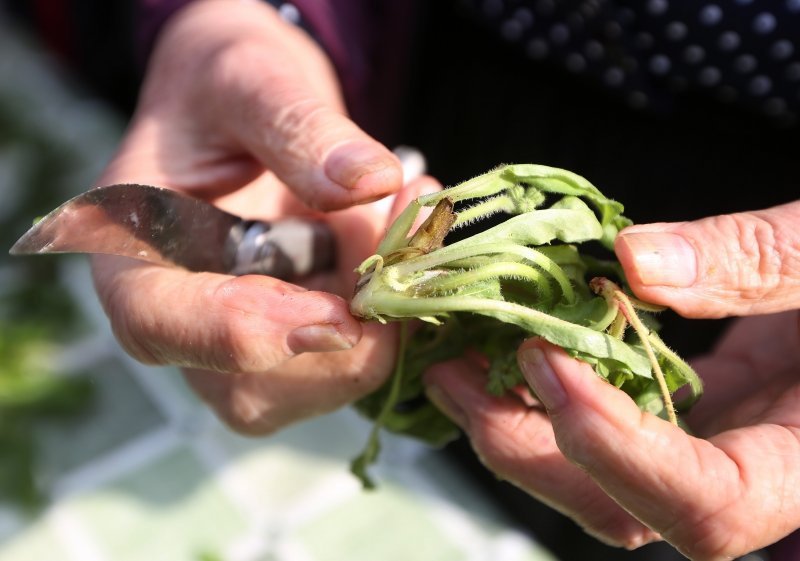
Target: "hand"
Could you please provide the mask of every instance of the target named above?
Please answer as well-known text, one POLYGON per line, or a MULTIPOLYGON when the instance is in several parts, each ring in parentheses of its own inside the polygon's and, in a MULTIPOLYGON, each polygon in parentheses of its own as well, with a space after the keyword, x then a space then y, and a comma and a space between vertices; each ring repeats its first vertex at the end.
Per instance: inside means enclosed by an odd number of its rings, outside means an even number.
POLYGON ((526 379, 543 402, 536 405, 515 395, 494 399, 484 392, 485 374, 475 365, 462 360, 440 365, 427 374, 431 397, 467 432, 476 451, 490 469, 576 520, 589 532, 609 543, 633 548, 663 538, 692 559, 713 560, 731 559, 774 542, 800 526, 800 312, 800 241, 800 202, 765 211, 712 218, 692 223, 635 226, 621 234, 616 249, 637 297, 673 306, 687 316, 701 317, 786 310, 782 313, 739 319, 711 353, 693 362, 706 384, 706 395, 686 419, 695 436, 640 410, 625 394, 599 379, 588 365, 569 358, 564 352, 538 339, 525 342, 517 357, 526 379))
MULTIPOLYGON (((191 384, 229 424, 246 433, 266 433, 300 418, 331 410, 376 388, 388 373, 394 359, 394 330, 361 325, 349 314, 346 300, 355 285, 354 266, 371 253, 386 225, 387 213, 369 205, 350 207, 398 191, 403 181, 398 159, 346 118, 335 75, 323 54, 304 33, 283 22, 272 8, 261 2, 199 0, 178 12, 164 29, 152 58, 135 115, 119 150, 98 183, 138 182, 164 186, 187 192, 247 218, 272 219, 292 214, 325 219, 338 237, 338 270, 309 279, 304 288, 261 276, 232 277, 160 267, 119 258, 101 257, 92 262, 97 290, 118 339, 130 354, 146 363, 181 365, 191 384), (320 210, 343 209, 323 215, 320 210)), ((402 192, 395 204, 402 205, 419 190, 433 187, 424 181, 402 192)))

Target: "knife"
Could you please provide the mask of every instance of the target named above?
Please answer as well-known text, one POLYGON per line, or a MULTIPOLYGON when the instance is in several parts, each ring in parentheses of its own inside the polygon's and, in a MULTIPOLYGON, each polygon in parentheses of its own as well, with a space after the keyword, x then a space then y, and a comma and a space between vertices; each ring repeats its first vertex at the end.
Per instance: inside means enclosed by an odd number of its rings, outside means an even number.
MULTIPOLYGON (((237 275, 262 274, 286 280, 332 269, 335 265, 335 237, 325 222, 290 218, 271 222, 245 220, 198 199, 168 189, 138 184, 117 184, 91 190, 71 199, 41 219, 12 246, 9 253, 13 255, 64 253, 93 253, 119 255, 164 265, 180 266, 195 272, 206 271, 237 275)), ((420 150, 409 146, 397 146, 393 151, 401 163, 406 184, 425 173, 428 164, 420 150)), ((382 202, 390 205, 394 197, 387 197, 382 202)))
POLYGON ((91 190, 71 199, 41 219, 13 245, 10 255, 65 253, 93 253, 119 255, 164 265, 180 266, 192 271, 206 271, 237 275, 263 274, 286 280, 333 268, 335 261, 335 239, 328 226, 320 221, 287 219, 271 222, 245 220, 198 199, 167 189, 137 184, 117 184, 91 190))

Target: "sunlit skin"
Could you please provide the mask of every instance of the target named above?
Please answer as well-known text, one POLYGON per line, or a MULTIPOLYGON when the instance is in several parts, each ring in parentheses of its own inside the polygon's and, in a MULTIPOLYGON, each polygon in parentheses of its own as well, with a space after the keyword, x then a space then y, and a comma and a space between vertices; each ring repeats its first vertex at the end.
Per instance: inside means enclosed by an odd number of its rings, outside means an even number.
MULTIPOLYGON (((297 214, 327 220, 339 238, 338 270, 297 286, 265 277, 231 277, 158 267, 118 258, 96 258, 93 263, 96 288, 122 346, 143 362, 181 365, 190 384, 230 426, 249 434, 267 434, 295 421, 340 407, 376 388, 387 376, 394 362, 396 338, 392 328, 361 324, 348 313, 347 302, 356 278, 352 269, 374 250, 391 216, 366 203, 399 191, 393 213, 419 194, 438 188, 429 178, 401 190, 403 175, 396 157, 347 119, 335 73, 320 49, 302 32, 285 23, 265 3, 224 0, 196 0, 170 19, 152 56, 135 115, 116 155, 96 184, 134 182, 165 186, 195 195, 245 217, 268 219, 297 214)), ((707 383, 705 397, 688 419, 695 436, 639 411, 629 399, 556 348, 535 339, 524 344, 519 355, 522 369, 548 408, 526 405, 514 397, 490 398, 483 390, 483 373, 466 359, 439 366, 428 374, 431 394, 464 428, 489 468, 569 515, 602 540, 632 548, 662 537, 696 560, 729 559, 772 542, 800 525, 800 328, 796 311, 800 306, 800 202, 770 211, 682 224, 638 226, 621 237, 616 249, 638 298, 673 307, 688 318, 785 312, 740 320, 712 353, 693 362, 707 383), (672 264, 657 258, 673 241, 681 245, 672 264), (668 238, 625 237, 646 232, 671 234, 668 238), (668 272, 668 285, 657 280, 668 272)))
MULTIPOLYGON (((599 379, 588 366, 569 358, 562 350, 534 338, 519 349, 518 360, 527 380, 543 401, 530 407, 514 396, 493 399, 483 391, 485 376, 477 364, 461 360, 437 366, 427 375, 431 396, 467 431, 478 454, 490 469, 576 520, 589 532, 606 542, 631 548, 664 538, 693 560, 729 560, 775 542, 800 526, 800 312, 800 234, 796 233, 800 204, 796 202, 765 211, 711 218, 692 223, 637 226, 622 232, 615 248, 638 297, 674 307, 687 317, 712 317, 775 312, 738 319, 713 350, 692 362, 705 384, 705 395, 686 419, 694 437, 650 414, 642 413, 626 395, 599 379), (647 268, 667 259, 675 235, 689 243, 690 273, 647 268), (640 234, 669 232, 666 240, 641 238, 640 234), (663 278, 680 286, 644 285, 663 278), (658 246, 660 258, 648 253, 658 246), (639 236, 632 243, 626 236, 639 236)), ((686 256, 681 241, 678 254, 686 256)))
MULTIPOLYGON (((376 388, 390 372, 395 354, 395 329, 362 324, 349 314, 347 302, 356 279, 353 269, 373 251, 390 218, 385 205, 362 204, 401 190, 402 170, 394 155, 347 119, 334 71, 318 47, 301 31, 282 21, 266 3, 222 0, 198 0, 176 14, 162 32, 150 62, 137 109, 116 156, 99 179, 97 185, 130 182, 152 184, 191 193, 243 217, 267 219, 304 215, 325 220, 338 236, 338 265, 336 271, 305 280, 301 287, 266 277, 250 276, 238 278, 159 267, 119 258, 101 257, 92 262, 97 290, 119 342, 135 357, 147 363, 181 365, 189 382, 232 428, 251 434, 266 434, 289 423, 337 408, 376 388)), ((432 179, 420 179, 398 194, 394 207, 402 209, 412 197, 440 188, 432 179)))

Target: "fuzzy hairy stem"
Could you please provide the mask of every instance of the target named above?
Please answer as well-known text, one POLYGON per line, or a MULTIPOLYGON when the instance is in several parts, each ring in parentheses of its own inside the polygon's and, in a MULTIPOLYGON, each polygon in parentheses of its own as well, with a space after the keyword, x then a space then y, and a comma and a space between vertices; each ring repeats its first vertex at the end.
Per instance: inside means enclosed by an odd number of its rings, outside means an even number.
POLYGON ((398 278, 404 278, 421 271, 434 269, 450 262, 480 255, 487 255, 507 253, 517 255, 533 263, 552 276, 561 289, 566 301, 570 303, 575 302, 575 295, 572 285, 562 270, 551 258, 536 250, 528 247, 510 243, 491 243, 493 244, 469 245, 454 245, 443 248, 435 252, 398 263, 392 266, 393 272, 398 278))
POLYGON ((615 297, 620 303, 627 319, 638 335, 640 339, 653 368, 653 372, 659 387, 670 424, 671 423, 678 426, 677 418, 674 405, 671 396, 664 374, 659 364, 651 343, 650 332, 644 325, 639 318, 627 295, 618 288, 615 292, 615 297))
POLYGON ((552 290, 550 284, 544 277, 541 271, 527 265, 515 262, 499 262, 460 272, 454 271, 429 279, 417 285, 417 293, 422 296, 436 294, 444 294, 486 280, 508 278, 528 281, 530 290, 536 292, 540 301, 549 302, 552 297, 552 290))

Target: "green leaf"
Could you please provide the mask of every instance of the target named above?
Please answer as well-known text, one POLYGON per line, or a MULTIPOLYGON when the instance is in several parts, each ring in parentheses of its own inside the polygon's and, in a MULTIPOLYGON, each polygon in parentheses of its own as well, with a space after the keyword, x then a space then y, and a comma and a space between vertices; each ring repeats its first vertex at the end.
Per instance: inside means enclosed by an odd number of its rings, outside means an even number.
POLYGON ((570 355, 591 365, 598 375, 632 396, 643 409, 664 416, 673 391, 688 386, 691 401, 700 396, 703 387, 693 370, 656 337, 657 322, 646 313, 641 319, 615 281, 625 284, 624 273, 612 254, 607 260, 582 254, 579 245, 597 240, 610 250, 618 231, 630 224, 620 203, 608 198, 587 180, 569 171, 531 164, 504 166, 440 192, 424 196, 413 202, 390 227, 376 254, 364 262, 350 310, 359 317, 378 321, 422 319, 443 324, 419 328, 405 347, 395 375, 382 387, 356 404, 356 409, 376 422, 365 451, 353 462, 353 470, 369 486, 367 469, 379 452, 378 434, 382 428, 439 445, 454 437, 457 428, 426 399, 422 376, 432 364, 478 351, 488 363, 486 391, 499 396, 524 382, 516 362, 516 349, 525 338, 537 335, 566 350, 570 355), (511 214, 509 219, 450 245, 438 247, 449 229, 499 212, 511 214), (452 207, 451 202, 462 202, 456 215, 440 210, 447 220, 427 220, 424 233, 408 233, 422 206, 452 207), (632 320, 634 333, 625 334, 626 319, 632 320))
POLYGON ((609 249, 613 248, 613 241, 619 231, 633 223, 623 215, 624 206, 620 203, 606 197, 593 185, 583 177, 567 170, 532 164, 509 165, 505 170, 506 177, 535 186, 543 192, 554 193, 583 197, 590 201, 600 212, 603 231, 602 242, 609 249))

